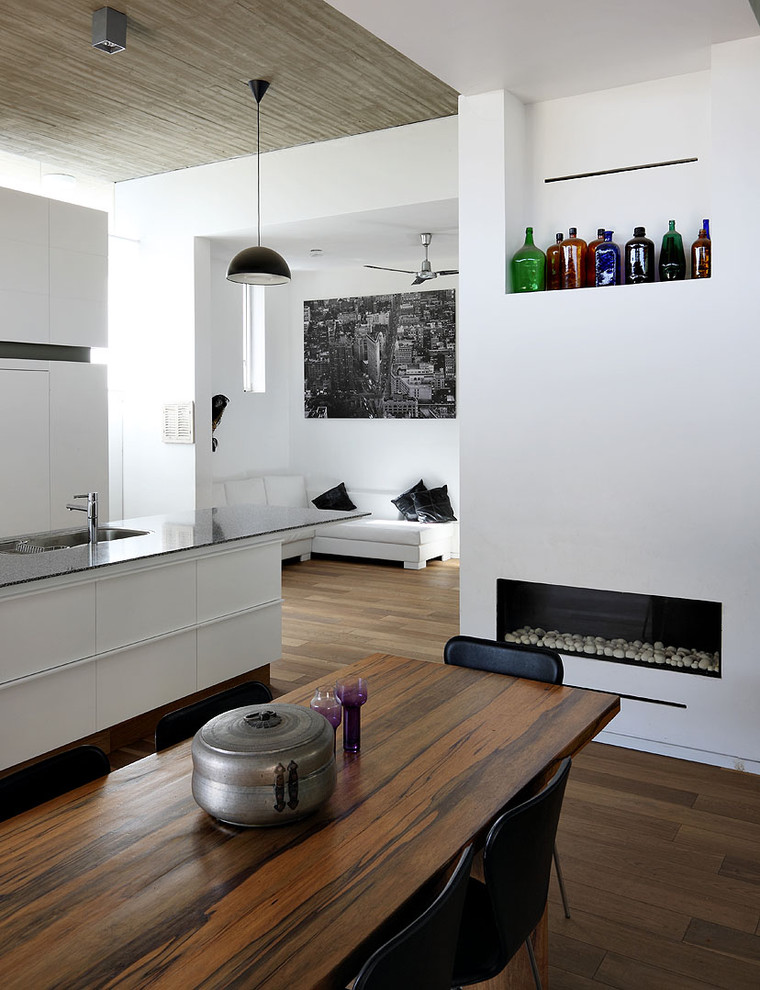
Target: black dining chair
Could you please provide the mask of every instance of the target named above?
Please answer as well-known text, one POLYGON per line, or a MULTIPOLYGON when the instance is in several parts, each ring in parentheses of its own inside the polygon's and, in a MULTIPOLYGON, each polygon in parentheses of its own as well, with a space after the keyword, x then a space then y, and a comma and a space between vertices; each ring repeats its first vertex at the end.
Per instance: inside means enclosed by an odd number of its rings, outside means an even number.
POLYGON ((49 757, 0 779, 0 821, 4 821, 74 789, 108 774, 111 768, 108 758, 103 750, 93 745, 82 745, 49 757))
POLYGON ((456 952, 452 987, 458 988, 492 979, 500 973, 525 943, 537 990, 543 990, 530 937, 541 919, 546 905, 555 836, 571 762, 570 758, 565 758, 551 779, 538 794, 503 813, 492 826, 487 836, 483 856, 484 883, 472 876, 469 880, 456 952))
MULTIPOLYGON (((563 663, 559 654, 550 648, 509 643, 467 636, 456 636, 449 640, 444 647, 444 663, 453 665, 530 679, 553 684, 562 684, 564 675, 563 663)), ((565 917, 570 918, 569 904, 558 854, 555 844, 553 856, 565 917)))
POLYGON ((457 865, 443 890, 419 916, 374 952, 364 964, 352 985, 352 990, 450 990, 458 937, 474 851, 471 844, 462 852, 457 865))
POLYGON ((248 681, 166 714, 157 723, 155 731, 155 746, 157 752, 193 736, 201 726, 215 716, 227 711, 248 705, 265 704, 272 700, 272 692, 268 686, 258 681, 248 681))

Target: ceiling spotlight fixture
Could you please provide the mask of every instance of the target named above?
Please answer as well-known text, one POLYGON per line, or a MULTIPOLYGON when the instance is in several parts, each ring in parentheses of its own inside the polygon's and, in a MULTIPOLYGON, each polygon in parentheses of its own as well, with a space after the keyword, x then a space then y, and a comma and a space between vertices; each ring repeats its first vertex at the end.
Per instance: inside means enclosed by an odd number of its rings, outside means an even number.
POLYGON ((288 265, 282 256, 272 249, 261 246, 261 193, 260 170, 260 103, 269 86, 269 82, 264 80, 250 80, 248 84, 256 100, 257 112, 257 246, 246 248, 234 256, 229 265, 226 276, 228 280, 245 284, 264 285, 282 284, 290 281, 291 273, 288 265))
POLYGON ((310 249, 310 255, 313 257, 321 256, 323 254, 323 250, 319 248, 314 248, 310 249))
POLYGON ((127 18, 125 14, 109 7, 104 7, 92 13, 92 46, 109 54, 123 51, 126 47, 127 18))

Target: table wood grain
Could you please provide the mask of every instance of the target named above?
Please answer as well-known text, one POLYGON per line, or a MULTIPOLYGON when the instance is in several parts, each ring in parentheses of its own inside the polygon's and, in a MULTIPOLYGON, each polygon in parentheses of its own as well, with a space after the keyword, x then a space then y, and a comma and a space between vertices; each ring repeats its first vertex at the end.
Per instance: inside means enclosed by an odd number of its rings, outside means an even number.
MULTIPOLYGON (((482 833, 507 801, 564 756, 578 752, 619 710, 617 697, 376 653, 346 669, 369 679, 369 699, 363 710, 361 754, 344 755, 338 746, 338 784, 332 797, 317 813, 299 823, 264 829, 245 829, 216 822, 196 805, 189 790, 192 767, 189 741, 133 764, 0 826, 0 985, 4 988, 188 988, 265 988, 275 990, 343 987, 350 980, 383 923, 439 873, 468 841, 482 833)), ((315 685, 292 692, 279 700, 307 704, 315 685)))

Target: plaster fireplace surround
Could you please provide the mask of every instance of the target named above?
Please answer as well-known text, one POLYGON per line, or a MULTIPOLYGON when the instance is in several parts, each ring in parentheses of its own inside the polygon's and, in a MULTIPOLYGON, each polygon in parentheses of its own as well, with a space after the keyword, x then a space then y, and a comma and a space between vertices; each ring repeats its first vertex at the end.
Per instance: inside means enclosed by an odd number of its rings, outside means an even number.
POLYGON ((722 603, 501 579, 497 579, 497 637, 508 642, 542 646, 607 662, 628 664, 714 677, 721 677, 720 653, 721 649, 722 603))

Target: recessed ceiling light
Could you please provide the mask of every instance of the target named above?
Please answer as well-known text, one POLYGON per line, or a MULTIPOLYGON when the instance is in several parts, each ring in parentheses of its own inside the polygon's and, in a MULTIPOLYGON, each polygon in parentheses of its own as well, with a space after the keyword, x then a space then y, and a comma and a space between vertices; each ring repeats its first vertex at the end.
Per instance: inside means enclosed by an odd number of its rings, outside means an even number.
POLYGON ((310 255, 314 257, 319 256, 323 254, 323 250, 318 248, 314 248, 310 249, 310 255))
POLYGON ((63 173, 47 173, 42 176, 42 181, 44 185, 50 188, 58 188, 71 187, 77 184, 77 180, 74 175, 63 173))

